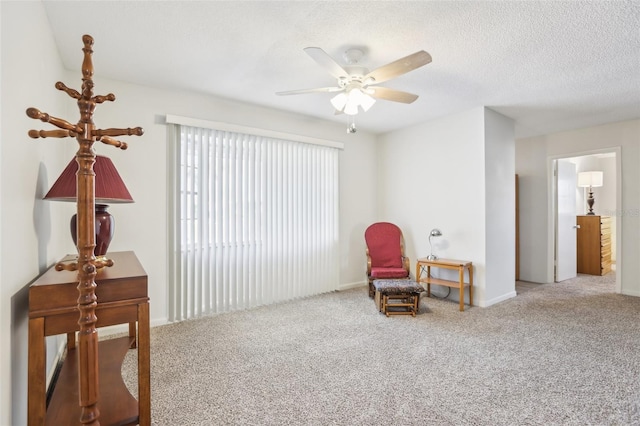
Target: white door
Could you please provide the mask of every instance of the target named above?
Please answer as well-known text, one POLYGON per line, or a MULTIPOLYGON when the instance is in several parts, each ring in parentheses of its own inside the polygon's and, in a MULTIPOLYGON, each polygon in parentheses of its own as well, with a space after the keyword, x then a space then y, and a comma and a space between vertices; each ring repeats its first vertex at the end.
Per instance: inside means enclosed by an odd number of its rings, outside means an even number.
POLYGON ((577 275, 577 256, 576 252, 577 240, 576 195, 577 182, 576 173, 576 165, 566 160, 558 160, 556 163, 557 212, 556 227, 556 272, 555 281, 557 282, 576 277, 577 275))

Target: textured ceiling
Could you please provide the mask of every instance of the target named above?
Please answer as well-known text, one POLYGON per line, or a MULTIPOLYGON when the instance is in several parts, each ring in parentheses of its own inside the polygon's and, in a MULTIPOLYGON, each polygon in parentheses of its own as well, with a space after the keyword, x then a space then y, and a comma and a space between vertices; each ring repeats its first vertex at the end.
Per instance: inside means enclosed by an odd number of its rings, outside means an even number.
POLYGON ((190 90, 345 123, 348 117, 333 114, 329 93, 277 96, 274 92, 335 85, 335 80, 302 50, 310 45, 322 48, 342 64, 344 51, 351 47, 362 47, 366 53, 361 63, 371 70, 422 49, 428 51, 434 62, 381 85, 420 95, 412 105, 379 100, 370 110, 355 117, 358 128, 375 133, 386 132, 483 105, 516 120, 516 136, 525 137, 640 117, 640 2, 634 1, 465 1, 419 2, 349 1, 115 1, 43 1, 65 68, 78 71, 81 58, 81 35, 90 33, 94 38, 96 75, 143 85, 190 90))

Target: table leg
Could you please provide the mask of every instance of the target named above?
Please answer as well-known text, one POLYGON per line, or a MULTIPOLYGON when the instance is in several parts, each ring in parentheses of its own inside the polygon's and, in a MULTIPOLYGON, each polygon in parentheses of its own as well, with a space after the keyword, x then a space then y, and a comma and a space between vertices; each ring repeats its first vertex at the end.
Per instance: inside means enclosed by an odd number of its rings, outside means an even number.
MULTIPOLYGON (((431 266, 428 265, 427 268, 427 276, 429 280, 431 277, 431 266)), ((427 282, 427 297, 430 297, 431 293, 430 292, 430 286, 431 286, 430 282, 427 282)))
POLYGON ((76 333, 74 332, 70 333, 67 333, 67 350, 74 349, 75 349, 76 345, 76 333))
POLYGON ((138 305, 138 387, 138 400, 139 426, 150 426, 151 422, 150 387, 150 334, 149 311, 149 302, 138 305))
POLYGON ((460 266, 459 269, 459 287, 460 307, 460 311, 464 311, 464 266, 460 266))
POLYGON ((389 314, 389 296, 386 294, 384 294, 383 297, 383 311, 386 315, 388 318, 389 314))
POLYGON ((44 331, 44 317, 29 319, 28 341, 28 426, 39 426, 44 425, 46 410, 46 402, 45 389, 46 385, 45 370, 46 351, 44 331))
POLYGON ((129 332, 128 336, 129 336, 131 342, 130 349, 135 349, 137 346, 136 322, 133 322, 129 323, 129 332))
POLYGON ((380 291, 376 290, 374 294, 374 302, 380 313, 382 310, 382 297, 380 291))
POLYGON ((471 263, 468 267, 469 281, 469 296, 470 306, 473 306, 473 272, 471 263))

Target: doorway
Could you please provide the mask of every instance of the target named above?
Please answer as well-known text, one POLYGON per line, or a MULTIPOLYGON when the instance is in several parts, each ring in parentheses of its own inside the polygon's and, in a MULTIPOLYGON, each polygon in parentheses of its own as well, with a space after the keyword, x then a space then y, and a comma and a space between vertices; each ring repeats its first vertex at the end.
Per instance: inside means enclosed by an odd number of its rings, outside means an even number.
MULTIPOLYGON (((575 260, 567 257, 562 251, 558 250, 559 239, 564 239, 564 245, 576 245, 575 241, 566 241, 566 238, 576 238, 570 234, 559 229, 558 223, 561 219, 560 203, 558 199, 561 192, 555 172, 558 162, 575 164, 576 173, 587 171, 602 171, 604 176, 602 187, 593 188, 593 197, 595 201, 592 209, 596 215, 611 217, 612 227, 611 231, 612 263, 613 267, 616 271, 616 293, 621 291, 620 272, 622 266, 617 261, 620 257, 620 249, 621 223, 616 220, 621 207, 621 190, 620 147, 607 149, 563 155, 551 159, 552 163, 550 169, 553 174, 552 179, 552 194, 550 206, 550 217, 553 217, 552 223, 554 240, 554 281, 561 281, 567 277, 558 274, 560 267, 568 262, 575 262, 575 260)), ((575 210, 577 215, 585 215, 589 208, 586 201, 588 190, 574 185, 576 199, 575 210)))

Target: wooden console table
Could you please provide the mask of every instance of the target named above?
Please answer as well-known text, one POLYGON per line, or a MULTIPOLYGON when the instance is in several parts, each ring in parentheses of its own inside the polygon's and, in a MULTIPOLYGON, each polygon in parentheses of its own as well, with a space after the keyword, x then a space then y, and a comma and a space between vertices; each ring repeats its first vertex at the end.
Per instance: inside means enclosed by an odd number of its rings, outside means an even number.
POLYGON ((464 311, 464 288, 468 286, 469 290, 469 305, 473 306, 473 275, 472 262, 468 261, 448 259, 438 259, 432 260, 425 258, 421 258, 417 260, 416 273, 416 281, 422 283, 426 283, 427 287, 427 297, 430 297, 430 288, 431 284, 446 286, 455 288, 459 288, 459 297, 460 311, 464 311), (447 280, 436 278, 431 276, 431 269, 432 267, 456 270, 460 273, 458 281, 447 280), (464 275, 464 269, 468 270, 469 281, 465 284, 464 275), (426 277, 421 277, 424 267, 426 267, 426 277))
MULTIPOLYGON (((109 253, 108 257, 114 261, 114 266, 102 268, 96 276, 96 294, 98 302, 96 309, 97 327, 129 323, 129 332, 127 337, 104 340, 99 343, 99 393, 98 408, 100 412, 100 425, 150 425, 150 372, 149 305, 147 275, 134 253, 130 251, 109 253), (138 353, 138 401, 133 397, 125 386, 121 374, 122 361, 128 350, 137 346, 138 353)), ((79 314, 78 307, 77 272, 57 271, 52 266, 29 287, 28 407, 28 426, 79 424, 80 416, 76 336, 79 314), (46 405, 45 336, 67 334, 67 354, 58 378, 48 407, 46 405)), ((76 256, 67 256, 63 261, 72 261, 76 256)))

